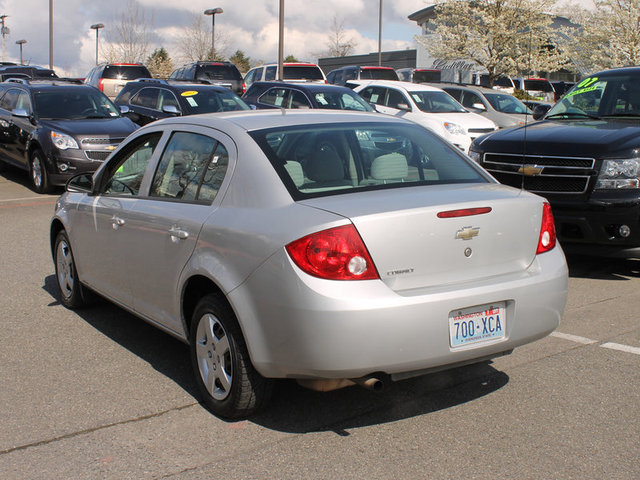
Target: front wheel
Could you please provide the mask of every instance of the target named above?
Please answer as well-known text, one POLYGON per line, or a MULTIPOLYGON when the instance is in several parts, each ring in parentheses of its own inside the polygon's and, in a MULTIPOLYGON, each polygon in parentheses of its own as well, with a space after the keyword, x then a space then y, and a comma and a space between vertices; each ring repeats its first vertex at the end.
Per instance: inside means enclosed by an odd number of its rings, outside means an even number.
POLYGON ((86 306, 87 302, 84 289, 79 281, 75 264, 74 258, 66 232, 63 230, 57 235, 54 247, 54 257, 55 271, 57 283, 60 293, 61 302, 68 308, 74 309, 86 306))
POLYGON ((51 191, 51 187, 49 181, 43 154, 40 150, 36 150, 31 154, 30 163, 30 170, 31 182, 34 190, 38 193, 47 193, 51 191))
POLYGON ((263 377, 256 371, 251 363, 245 341, 232 309, 221 297, 211 294, 202 298, 195 309, 192 319, 190 334, 190 356, 197 384, 205 406, 216 415, 229 419, 246 418, 266 404, 271 394, 273 381, 263 377))

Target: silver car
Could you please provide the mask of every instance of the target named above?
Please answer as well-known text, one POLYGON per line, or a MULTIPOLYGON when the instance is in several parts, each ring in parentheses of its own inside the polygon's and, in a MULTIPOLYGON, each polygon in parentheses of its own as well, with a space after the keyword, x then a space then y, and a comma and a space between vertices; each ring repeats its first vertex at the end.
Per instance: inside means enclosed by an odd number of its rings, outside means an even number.
POLYGON ((473 363, 510 353, 514 348, 546 336, 557 327, 565 306, 568 279, 564 255, 556 240, 551 207, 539 196, 500 184, 450 144, 413 122, 374 113, 315 111, 266 111, 262 112, 231 112, 165 119, 148 125, 131 134, 93 176, 83 175, 73 178, 57 202, 51 225, 51 246, 62 303, 71 309, 83 306, 95 292, 189 344, 196 380, 205 405, 222 418, 243 418, 267 403, 274 378, 290 378, 319 391, 357 384, 379 389, 383 382, 405 379, 439 369, 473 363))

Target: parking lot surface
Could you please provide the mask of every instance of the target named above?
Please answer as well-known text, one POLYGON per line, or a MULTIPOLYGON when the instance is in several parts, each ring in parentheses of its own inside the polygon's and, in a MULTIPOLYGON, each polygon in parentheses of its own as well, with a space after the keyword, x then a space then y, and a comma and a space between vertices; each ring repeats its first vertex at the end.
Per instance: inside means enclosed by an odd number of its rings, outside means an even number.
POLYGON ((210 414, 196 400, 186 345, 106 302, 74 313, 58 303, 48 240, 48 225, 57 195, 35 195, 27 186, 26 174, 10 168, 0 174, 0 222, 3 231, 0 322, 0 479, 102 478, 369 479, 639 479, 640 470, 640 261, 570 257, 569 301, 561 325, 554 334, 487 364, 482 364, 387 385, 381 394, 354 387, 323 394, 305 390, 291 382, 279 382, 270 409, 247 421, 225 422, 210 414))

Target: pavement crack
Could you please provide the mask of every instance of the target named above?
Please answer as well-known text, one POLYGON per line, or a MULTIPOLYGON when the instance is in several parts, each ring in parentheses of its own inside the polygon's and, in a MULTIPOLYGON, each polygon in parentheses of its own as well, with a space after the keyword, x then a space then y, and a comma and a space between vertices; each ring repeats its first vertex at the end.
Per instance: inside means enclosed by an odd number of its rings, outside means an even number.
POLYGON ((97 431, 113 427, 146 420, 153 418, 160 417, 168 413, 184 410, 199 404, 197 401, 189 404, 142 416, 135 418, 89 428, 82 430, 62 435, 52 438, 13 447, 0 451, 0 455, 8 454, 17 451, 25 450, 30 448, 37 447, 53 443, 59 441, 83 435, 97 431))

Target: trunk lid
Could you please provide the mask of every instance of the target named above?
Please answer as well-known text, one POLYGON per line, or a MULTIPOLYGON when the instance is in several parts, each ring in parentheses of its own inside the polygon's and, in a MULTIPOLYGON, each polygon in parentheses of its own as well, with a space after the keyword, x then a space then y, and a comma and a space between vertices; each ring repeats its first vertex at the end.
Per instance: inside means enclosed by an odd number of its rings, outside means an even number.
POLYGON ((534 260, 541 224, 543 199, 532 194, 499 184, 467 184, 401 188, 384 191, 366 192, 305 200, 300 203, 344 216, 353 222, 370 253, 382 281, 395 291, 432 287, 440 285, 461 283, 524 271, 534 260), (450 218, 439 218, 438 213, 463 209, 490 207, 490 213, 450 218))

